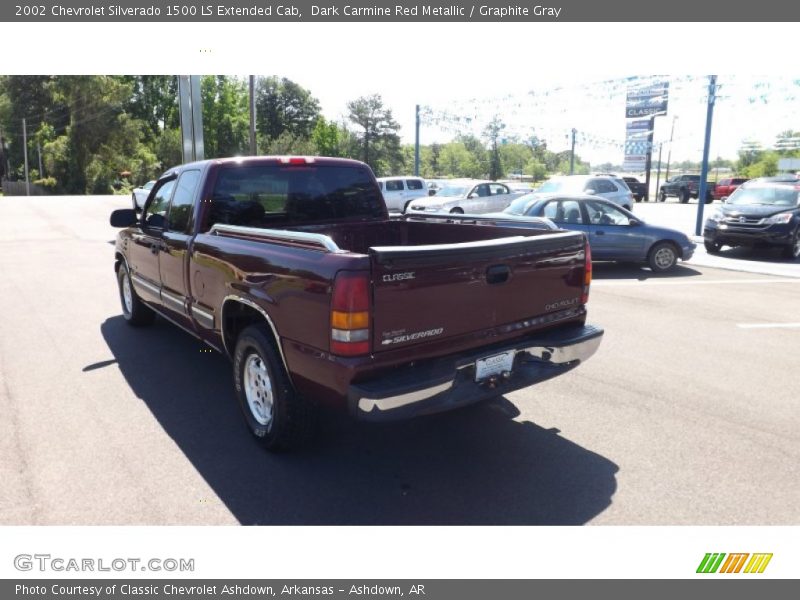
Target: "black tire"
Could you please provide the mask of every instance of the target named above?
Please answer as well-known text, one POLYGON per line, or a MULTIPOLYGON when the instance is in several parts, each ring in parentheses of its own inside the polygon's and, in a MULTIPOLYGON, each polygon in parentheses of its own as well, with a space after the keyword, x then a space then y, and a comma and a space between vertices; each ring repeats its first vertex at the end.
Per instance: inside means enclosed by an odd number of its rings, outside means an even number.
POLYGON ((666 201, 667 195, 666 193, 662 191, 659 196, 659 200, 660 202, 664 202, 666 201))
POLYGON ((684 189, 683 189, 679 191, 679 199, 680 203, 688 203, 688 202, 690 198, 690 194, 688 190, 684 189))
POLYGON ((721 251, 722 245, 721 243, 717 242, 704 241, 704 245, 707 253, 710 254, 717 254, 721 251))
POLYGON ((144 326, 152 324, 156 316, 155 312, 146 305, 138 296, 131 282, 127 266, 124 262, 120 264, 117 273, 118 285, 123 317, 129 325, 136 326, 144 326), (126 298, 126 284, 129 297, 129 302, 126 298))
POLYGON ((408 212, 408 208, 412 201, 413 200, 410 200, 404 205, 402 213, 405 214, 408 212))
POLYGON ((456 207, 450 210, 450 214, 464 214, 464 213, 463 209, 459 207, 456 207))
POLYGON ((675 245, 670 242, 664 241, 656 243, 652 246, 648 254, 648 264, 653 272, 660 273, 668 271, 674 267, 677 263, 679 253, 675 245))
POLYGON ((270 451, 282 451, 300 447, 307 443, 313 435, 315 427, 315 410, 313 404, 296 393, 289 379, 270 332, 266 325, 253 325, 244 329, 238 337, 233 359, 235 395, 249 430, 264 448, 270 451), (268 408, 264 401, 268 397, 272 404, 268 408), (251 396, 248 401, 248 389, 251 396))
POLYGON ((642 201, 643 197, 644 196, 638 195, 636 196, 635 197, 635 202, 639 203, 640 202, 642 201))
POLYGON ((800 258, 800 227, 795 232, 792 243, 783 247, 782 250, 782 257, 789 260, 795 260, 800 258))
POLYGON ((137 202, 136 204, 136 198, 135 194, 132 194, 132 206, 135 212, 136 211, 138 210, 137 202))

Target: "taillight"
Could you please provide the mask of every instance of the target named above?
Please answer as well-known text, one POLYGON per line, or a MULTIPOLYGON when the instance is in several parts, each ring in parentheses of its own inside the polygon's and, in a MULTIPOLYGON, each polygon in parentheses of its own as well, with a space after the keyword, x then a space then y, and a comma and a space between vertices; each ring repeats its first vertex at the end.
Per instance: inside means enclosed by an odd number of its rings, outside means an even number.
POLYGON ((584 282, 581 303, 585 304, 588 302, 590 285, 592 278, 592 261, 591 250, 588 241, 585 245, 585 254, 584 277, 584 282))
POLYGON ((368 354, 370 349, 369 277, 366 272, 340 271, 335 278, 331 306, 331 337, 330 348, 332 353, 341 356, 352 356, 368 354))

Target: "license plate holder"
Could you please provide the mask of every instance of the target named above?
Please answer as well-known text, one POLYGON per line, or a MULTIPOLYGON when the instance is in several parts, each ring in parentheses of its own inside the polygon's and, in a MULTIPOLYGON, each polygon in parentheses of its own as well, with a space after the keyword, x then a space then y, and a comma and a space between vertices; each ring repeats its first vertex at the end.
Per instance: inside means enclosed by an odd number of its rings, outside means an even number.
POLYGON ((514 350, 513 350, 476 360, 475 375, 475 381, 480 382, 494 375, 506 372, 511 372, 513 368, 513 364, 516 353, 514 350))

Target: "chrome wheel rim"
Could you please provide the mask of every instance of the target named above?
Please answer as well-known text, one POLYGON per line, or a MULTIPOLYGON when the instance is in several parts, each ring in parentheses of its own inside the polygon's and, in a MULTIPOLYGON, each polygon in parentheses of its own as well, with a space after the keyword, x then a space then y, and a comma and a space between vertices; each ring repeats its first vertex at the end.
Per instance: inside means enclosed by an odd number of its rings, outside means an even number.
POLYGON ((665 247, 658 250, 655 255, 655 262, 657 266, 661 269, 665 269, 670 267, 674 263, 675 257, 675 253, 669 248, 665 247))
POLYGON ((267 426, 271 423, 273 416, 273 390, 267 367, 261 357, 254 353, 247 357, 244 367, 244 389, 247 402, 252 416, 261 426, 267 426))
POLYGON ((127 314, 130 314, 132 311, 132 293, 130 279, 127 273, 124 273, 122 281, 122 293, 124 308, 127 314))

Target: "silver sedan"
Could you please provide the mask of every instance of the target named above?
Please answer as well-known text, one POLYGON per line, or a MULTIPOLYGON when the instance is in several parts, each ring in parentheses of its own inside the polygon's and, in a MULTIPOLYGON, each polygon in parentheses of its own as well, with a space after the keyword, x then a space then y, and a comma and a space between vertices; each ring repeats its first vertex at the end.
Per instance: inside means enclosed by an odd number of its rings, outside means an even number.
POLYGON ((513 191, 505 184, 492 181, 471 181, 449 182, 433 196, 412 200, 405 213, 410 214, 422 212, 443 212, 457 214, 477 214, 501 211, 523 192, 513 191))

